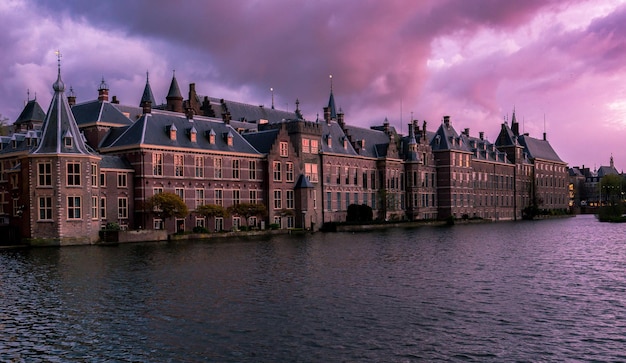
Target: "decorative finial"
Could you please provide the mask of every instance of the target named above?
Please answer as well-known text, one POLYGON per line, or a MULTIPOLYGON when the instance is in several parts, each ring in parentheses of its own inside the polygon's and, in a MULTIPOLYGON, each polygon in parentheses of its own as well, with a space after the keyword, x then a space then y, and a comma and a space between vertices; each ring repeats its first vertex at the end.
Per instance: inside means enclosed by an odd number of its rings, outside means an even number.
POLYGON ((30 91, 31 90, 27 89, 27 102, 30 101, 30 91))
POLYGON ((149 71, 146 71, 146 82, 149 83, 149 71))
POLYGON ((296 105, 296 111, 299 111, 299 106, 300 102, 298 98, 297 98, 295 103, 296 105))
POLYGON ((329 75, 330 81, 330 89, 332 93, 333 90, 333 84, 332 80, 333 76, 332 74, 329 75))
POLYGON ((61 53, 58 49, 55 53, 57 55, 58 67, 58 77, 56 81, 53 85, 53 89, 57 92, 63 92, 65 87, 64 84, 61 79, 61 70, 60 72, 61 66, 61 57, 62 57, 61 53))

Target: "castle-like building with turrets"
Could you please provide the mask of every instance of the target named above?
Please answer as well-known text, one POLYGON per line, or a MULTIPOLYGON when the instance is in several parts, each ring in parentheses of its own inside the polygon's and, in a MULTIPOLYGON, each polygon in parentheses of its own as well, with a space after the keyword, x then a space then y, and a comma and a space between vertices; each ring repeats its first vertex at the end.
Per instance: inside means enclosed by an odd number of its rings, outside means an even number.
POLYGON ((400 134, 385 120, 382 125, 366 128, 347 125, 343 112, 336 109, 332 87, 327 107, 323 107, 323 119, 305 120, 298 107, 292 112, 197 95, 194 83, 190 85, 187 100, 183 97, 174 75, 164 104, 156 104, 148 78, 138 106, 122 105, 116 97, 109 100, 109 87, 102 79, 96 100, 78 103, 71 88, 67 95, 59 67, 58 78, 53 85, 54 95, 46 113, 35 100, 29 100, 14 125, 11 135, 0 137, 0 224, 12 226, 26 243, 57 245, 96 243, 102 226, 112 222, 128 229, 164 229, 171 233, 191 230, 197 226, 213 231, 232 230, 244 225, 262 228, 272 224, 282 228, 300 228, 316 231, 329 222, 345 222, 349 205, 366 205, 372 209, 375 220, 438 220, 452 218, 478 218, 494 220, 517 220, 530 206, 554 212, 568 209, 568 167, 551 146, 544 134, 541 140, 519 132, 519 125, 513 112, 510 124, 503 122, 495 143, 489 142, 481 131, 477 137, 471 135, 468 128, 458 133, 448 115, 431 130, 426 122, 410 121, 407 135, 400 134), (205 216, 194 212, 199 206, 209 204, 227 207, 243 202, 265 204, 268 214, 242 222, 241 217, 205 216), (176 193, 192 212, 183 219, 160 220, 146 203, 151 197, 162 192, 176 193))

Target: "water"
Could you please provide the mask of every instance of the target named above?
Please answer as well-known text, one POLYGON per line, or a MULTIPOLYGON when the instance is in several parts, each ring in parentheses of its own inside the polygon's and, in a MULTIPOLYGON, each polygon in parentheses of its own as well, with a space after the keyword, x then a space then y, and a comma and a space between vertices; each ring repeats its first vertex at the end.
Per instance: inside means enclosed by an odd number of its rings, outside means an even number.
POLYGON ((626 224, 600 224, 590 215, 558 220, 444 227, 427 227, 352 234, 332 233, 213 243, 143 244, 108 247, 93 246, 0 251, 0 362, 403 362, 626 361, 626 224))

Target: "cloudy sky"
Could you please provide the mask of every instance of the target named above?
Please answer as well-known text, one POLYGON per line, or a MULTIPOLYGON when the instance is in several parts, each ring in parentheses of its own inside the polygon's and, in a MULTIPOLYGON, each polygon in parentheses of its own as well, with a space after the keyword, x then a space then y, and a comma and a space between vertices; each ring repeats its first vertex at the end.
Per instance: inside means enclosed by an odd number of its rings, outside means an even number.
POLYGON ((94 99, 102 77, 122 103, 138 105, 148 70, 155 99, 163 102, 174 70, 184 96, 193 81, 199 94, 269 106, 273 87, 276 108, 293 110, 297 98, 306 118, 314 120, 328 101, 331 73, 336 103, 343 109, 347 123, 367 127, 381 123, 385 119, 405 134, 411 116, 427 122, 432 130, 440 124, 443 115, 450 115, 457 132, 467 127, 474 136, 480 131, 494 141, 504 120, 509 119, 514 108, 523 130, 540 139, 544 131, 561 158, 572 165, 607 166, 612 153, 619 171, 626 167, 626 4, 624 0, 573 1, 427 0, 386 1, 342 0, 258 0, 200 1, 148 0, 87 2, 80 0, 47 1, 9 0, 0 2, 0 50, 0 114, 14 122, 30 94, 46 111, 56 76, 56 49, 61 50, 63 81, 75 90, 78 102, 94 99))

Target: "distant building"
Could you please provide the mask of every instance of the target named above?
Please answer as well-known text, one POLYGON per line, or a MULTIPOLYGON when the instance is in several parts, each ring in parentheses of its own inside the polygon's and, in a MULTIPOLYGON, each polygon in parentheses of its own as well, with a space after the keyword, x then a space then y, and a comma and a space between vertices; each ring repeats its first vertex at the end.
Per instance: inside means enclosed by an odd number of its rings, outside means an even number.
POLYGON ((606 193, 603 199, 602 192, 599 184, 603 177, 610 175, 618 175, 624 178, 624 174, 619 172, 614 165, 614 159, 611 155, 609 166, 601 166, 597 169, 593 170, 583 165, 579 167, 577 166, 571 167, 569 171, 570 179, 570 205, 577 210, 584 212, 594 212, 596 207, 600 206, 606 202, 606 193))
POLYGON ((343 111, 336 109, 332 90, 321 120, 304 120, 297 101, 294 112, 197 95, 194 83, 189 86, 188 99, 184 99, 173 75, 164 105, 156 105, 148 77, 138 107, 120 104, 115 95, 110 102, 108 85, 102 79, 96 100, 78 103, 72 91, 66 97, 59 67, 58 80, 53 84, 54 95, 47 113, 33 100, 28 102, 9 136, 0 138, 0 222, 14 226, 25 240, 34 244, 76 244, 97 242, 99 229, 109 223, 117 223, 125 229, 165 229, 171 233, 202 227, 215 231, 236 229, 245 224, 259 229, 274 224, 281 228, 299 228, 317 230, 326 223, 346 221, 348 206, 361 203, 372 208, 375 218, 382 220, 432 220, 450 218, 482 218, 494 220, 514 220, 522 218, 524 209, 531 206, 548 211, 566 211, 570 202, 567 164, 558 157, 545 137, 538 139, 520 133, 514 112, 511 126, 503 122, 496 143, 490 143, 481 131, 478 137, 470 135, 469 128, 457 133, 448 115, 435 130, 427 130, 427 122, 410 121, 407 135, 401 135, 385 120, 382 125, 366 128, 347 125, 343 111), (165 221, 158 219, 145 203, 160 192, 172 192, 181 197, 190 209, 190 215, 184 219, 165 221), (240 216, 208 218, 194 212, 200 205, 211 204, 227 207, 244 202, 264 204, 268 210, 267 218, 255 217, 243 222, 240 216))

